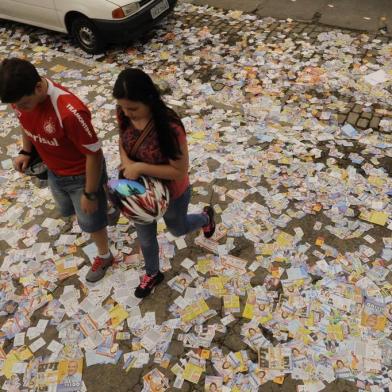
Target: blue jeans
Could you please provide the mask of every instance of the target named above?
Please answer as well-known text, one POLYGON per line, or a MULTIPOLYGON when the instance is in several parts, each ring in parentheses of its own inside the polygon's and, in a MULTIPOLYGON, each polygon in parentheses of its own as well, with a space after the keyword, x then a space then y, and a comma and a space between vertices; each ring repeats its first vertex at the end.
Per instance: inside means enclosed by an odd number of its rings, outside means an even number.
MULTIPOLYGON (((209 220, 207 215, 201 213, 199 214, 187 214, 188 207, 191 196, 191 189, 190 187, 179 197, 170 201, 168 209, 163 218, 170 233, 178 237, 194 231, 207 224, 209 220)), ((159 270, 159 247, 157 239, 157 223, 155 222, 145 225, 135 224, 135 226, 143 255, 145 260, 145 265, 146 273, 150 275, 156 274, 159 270)))
POLYGON ((76 214, 79 226, 85 233, 94 233, 106 227, 108 223, 107 216, 107 202, 106 193, 104 189, 104 185, 107 180, 106 169, 103 169, 100 186, 98 192, 98 207, 97 211, 91 214, 87 214, 82 211, 80 203, 81 197, 85 188, 86 175, 64 176, 59 176, 48 170, 48 183, 57 206, 62 216, 66 217, 76 214))

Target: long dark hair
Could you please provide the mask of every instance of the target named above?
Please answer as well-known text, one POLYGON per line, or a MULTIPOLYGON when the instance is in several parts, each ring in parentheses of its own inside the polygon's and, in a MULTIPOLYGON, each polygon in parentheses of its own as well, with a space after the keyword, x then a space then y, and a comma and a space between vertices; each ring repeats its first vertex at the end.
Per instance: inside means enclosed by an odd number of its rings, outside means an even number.
MULTIPOLYGON (((158 137, 159 143, 162 153, 170 159, 175 160, 181 156, 181 151, 176 132, 172 125, 173 123, 183 127, 181 121, 176 113, 171 109, 166 106, 161 97, 159 90, 154 84, 150 76, 140 69, 130 68, 122 71, 119 75, 115 83, 113 90, 113 96, 117 99, 126 99, 131 101, 140 102, 148 106, 151 111, 158 137)), ((120 129, 124 130, 130 125, 130 121, 120 109, 120 129)))

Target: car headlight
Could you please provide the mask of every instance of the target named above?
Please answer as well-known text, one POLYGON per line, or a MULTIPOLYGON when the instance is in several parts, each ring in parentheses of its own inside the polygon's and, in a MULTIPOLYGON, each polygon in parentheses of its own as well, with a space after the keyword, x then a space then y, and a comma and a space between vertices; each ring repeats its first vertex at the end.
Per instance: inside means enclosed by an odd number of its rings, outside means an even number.
POLYGON ((120 19, 128 16, 133 14, 139 10, 140 8, 140 4, 138 3, 130 3, 130 4, 117 8, 116 9, 112 11, 112 17, 115 19, 120 19))
POLYGON ((124 9, 124 14, 127 16, 132 14, 136 12, 140 9, 140 4, 138 3, 132 3, 122 7, 123 11, 124 9))

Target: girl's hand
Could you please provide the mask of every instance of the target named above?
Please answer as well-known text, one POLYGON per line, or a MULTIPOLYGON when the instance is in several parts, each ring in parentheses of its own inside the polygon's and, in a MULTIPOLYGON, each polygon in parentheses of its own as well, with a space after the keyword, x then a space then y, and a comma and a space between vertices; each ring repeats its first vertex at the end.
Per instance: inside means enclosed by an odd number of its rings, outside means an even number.
POLYGON ((121 169, 124 177, 130 180, 135 180, 139 178, 142 174, 141 169, 141 164, 142 163, 138 162, 130 161, 133 163, 128 163, 124 165, 122 165, 121 169))

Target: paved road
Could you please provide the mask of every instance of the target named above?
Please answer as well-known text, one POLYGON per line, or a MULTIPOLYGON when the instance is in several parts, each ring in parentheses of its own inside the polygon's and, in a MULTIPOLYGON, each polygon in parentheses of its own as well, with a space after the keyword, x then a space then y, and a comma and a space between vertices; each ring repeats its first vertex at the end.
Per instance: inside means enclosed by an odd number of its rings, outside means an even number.
POLYGON ((323 24, 354 29, 375 31, 381 29, 386 29, 388 34, 392 34, 392 5, 390 0, 244 0, 240 1, 236 0, 183 0, 198 5, 209 5, 219 8, 241 10, 245 12, 251 12, 261 16, 269 16, 281 19, 285 19, 290 18, 303 21, 312 21, 316 20, 323 24))
MULTIPOLYGON (((324 256, 336 269, 329 274, 339 273, 338 265, 343 264, 344 273, 353 269, 349 262, 355 257, 355 269, 371 267, 371 263, 384 263, 381 257, 384 247, 383 238, 390 237, 390 229, 372 224, 366 231, 367 239, 354 237, 363 229, 363 221, 357 220, 358 207, 377 208, 385 201, 384 189, 388 179, 382 174, 392 167, 392 153, 383 150, 391 135, 378 124, 389 119, 387 92, 380 87, 370 88, 361 81, 363 75, 391 63, 388 38, 376 34, 364 35, 355 31, 339 30, 314 23, 250 19, 189 6, 177 10, 160 31, 128 48, 112 48, 100 59, 101 63, 80 62, 85 55, 76 51, 66 37, 38 29, 14 26, 0 35, 1 43, 0 56, 17 55, 26 56, 85 99, 93 111, 97 128, 105 138, 105 152, 109 166, 114 169, 118 158, 114 114, 105 104, 112 104, 111 87, 120 65, 144 66, 168 84, 166 98, 180 105, 178 109, 187 120, 192 162, 192 181, 195 186, 191 204, 210 201, 207 195, 210 185, 203 178, 212 176, 218 179, 216 184, 229 190, 260 186, 260 191, 247 197, 245 206, 226 195, 224 190, 217 191, 211 200, 227 215, 228 209, 237 206, 238 221, 242 224, 251 203, 262 204, 259 217, 245 222, 244 229, 249 237, 235 237, 235 247, 231 253, 251 263, 255 262, 254 230, 274 230, 277 234, 282 230, 293 235, 304 232, 301 250, 296 246, 293 261, 299 263, 305 249, 311 265, 324 256), (337 123, 348 121, 357 126, 361 139, 348 139, 342 134, 335 138, 337 123), (250 103, 262 94, 265 98, 257 119, 252 118, 250 103), (260 127, 263 112, 267 116, 267 127, 260 127), (276 106, 282 106, 281 118, 276 118, 276 106), (68 53, 77 54, 82 59, 72 60, 68 53), (357 206, 357 192, 365 193, 357 206), (312 180, 321 181, 321 186, 316 188, 312 180), (56 48, 61 52, 47 51, 47 47, 56 48), (248 167, 252 155, 258 157, 248 167), (339 257, 331 257, 336 248, 339 257), (339 255, 348 254, 347 262, 339 255), (291 201, 288 209, 285 205, 286 199, 291 201)), ((140 392, 143 387, 143 376, 150 370, 158 367, 151 356, 149 364, 141 369, 122 370, 122 358, 117 365, 84 365, 83 378, 89 392, 140 392)), ((140 305, 142 313, 155 312, 157 324, 174 317, 168 309, 179 294, 166 283, 186 270, 180 265, 186 256, 195 261, 209 253, 194 243, 194 236, 187 236, 185 249, 177 249, 164 283, 140 305)), ((26 210, 26 200, 46 211, 44 215, 35 207, 25 213, 37 224, 41 225, 53 205, 25 180, 19 179, 1 188, 3 208, 17 204, 26 210)), ((256 355, 244 344, 241 329, 244 323, 240 312, 225 333, 217 332, 212 344, 226 353, 247 350, 252 361, 256 361, 256 355)), ((9 112, 3 112, 1 161, 8 159, 17 151, 15 122, 9 112)), ((276 262, 266 255, 254 275, 247 270, 252 286, 263 285, 266 273, 280 273, 275 267, 287 269, 287 265, 277 253, 276 262)), ((170 367, 186 357, 190 351, 179 338, 181 330, 177 330, 168 350, 172 356, 170 367)), ((55 299, 59 297, 65 286, 74 285, 82 293, 80 303, 88 288, 74 276, 66 281, 56 281, 55 299)), ((295 391, 299 382, 286 377, 283 387, 271 381, 261 387, 262 391, 295 391)), ((341 381, 328 384, 324 392, 357 391, 353 383, 341 381)), ((220 314, 208 323, 220 323, 220 317, 224 315, 221 298, 212 295, 206 303, 220 314)), ((136 245, 117 228, 110 234, 117 246, 124 241, 136 250, 136 245)), ((61 340, 55 327, 50 324, 43 335, 47 345, 54 339, 61 340)), ((18 235, 28 235, 19 227, 25 223, 23 217, 19 222, 3 223, 18 235)), ((182 391, 203 391, 204 373, 198 385, 185 382, 182 391)), ((55 241, 58 237, 48 237, 48 229, 38 233, 38 242, 55 241)), ((27 284, 37 291, 40 281, 30 274, 27 284)), ((175 377, 170 370, 159 367, 173 385, 175 377)), ((129 353, 131 342, 118 341, 120 349, 129 353)), ((104 282, 110 287, 112 279, 119 271, 112 269, 104 282)), ((217 374, 209 359, 205 375, 217 374)), ((1 175, 12 180, 14 173, 1 170, 1 175)), ((34 313, 30 321, 34 327, 40 316, 34 313)), ((45 345, 35 355, 48 355, 45 345)), ((241 295, 241 310, 245 309, 246 296, 241 295)), ((1 251, 11 252, 11 248, 3 242, 1 251)), ((8 341, 4 348, 8 353, 13 343, 8 341)), ((283 243, 288 237, 278 237, 283 243)))

